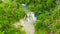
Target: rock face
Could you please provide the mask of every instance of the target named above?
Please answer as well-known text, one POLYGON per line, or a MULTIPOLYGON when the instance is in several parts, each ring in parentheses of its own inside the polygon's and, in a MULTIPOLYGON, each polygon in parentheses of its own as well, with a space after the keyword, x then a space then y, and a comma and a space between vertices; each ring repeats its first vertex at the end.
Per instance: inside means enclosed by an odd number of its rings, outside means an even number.
POLYGON ((27 13, 27 14, 24 18, 20 20, 20 22, 13 24, 17 27, 19 26, 17 25, 22 25, 24 27, 22 29, 26 31, 26 34, 34 34, 35 30, 33 23, 36 21, 36 18, 33 12, 31 12, 27 13))

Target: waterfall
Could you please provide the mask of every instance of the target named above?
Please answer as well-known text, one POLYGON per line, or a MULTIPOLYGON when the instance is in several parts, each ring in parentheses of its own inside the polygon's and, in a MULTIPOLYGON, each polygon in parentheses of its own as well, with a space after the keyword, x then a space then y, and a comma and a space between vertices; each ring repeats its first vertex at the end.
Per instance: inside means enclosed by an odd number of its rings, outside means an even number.
POLYGON ((36 16, 35 18, 34 12, 29 12, 28 14, 27 12, 27 17, 26 18, 28 21, 29 22, 32 24, 36 21, 36 16))
MULTIPOLYGON (((26 31, 26 34, 34 34, 35 30, 34 25, 33 25, 36 20, 36 18, 34 14, 34 12, 30 12, 26 13, 26 14, 23 19, 19 19, 21 20, 17 23, 14 23, 14 25, 16 28, 20 25, 24 26, 23 27, 22 29, 26 31)), ((27 10, 26 7, 25 10, 27 10)), ((24 3, 23 5, 25 6, 24 3)))

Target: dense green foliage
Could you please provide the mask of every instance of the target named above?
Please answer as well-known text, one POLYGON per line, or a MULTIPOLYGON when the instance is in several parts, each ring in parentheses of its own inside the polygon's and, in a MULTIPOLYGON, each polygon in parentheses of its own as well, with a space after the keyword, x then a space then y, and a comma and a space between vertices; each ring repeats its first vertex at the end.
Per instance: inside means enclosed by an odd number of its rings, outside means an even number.
POLYGON ((60 10, 57 6, 57 0, 0 0, 0 34, 25 34, 25 32, 20 29, 23 27, 20 26, 17 30, 13 25, 13 23, 19 21, 19 19, 23 18, 25 14, 24 10, 21 5, 23 3, 25 3, 27 6, 29 11, 33 11, 34 12, 36 17, 37 17, 37 20, 35 24, 34 25, 36 30, 35 34, 46 34, 47 31, 47 33, 51 32, 51 30, 55 32, 52 33, 56 34, 57 33, 56 30, 58 30, 60 28, 59 25, 60 27, 60 22, 57 22, 57 24, 52 24, 56 26, 52 26, 50 30, 50 26, 49 28, 48 26, 53 23, 54 23, 54 20, 57 19, 60 14, 59 15, 60 11, 59 13, 60 10))
POLYGON ((3 1, 0 3, 0 32, 1 32, 1 34, 18 34, 21 33, 22 34, 23 31, 21 31, 21 27, 19 27, 20 29, 17 29, 13 25, 14 22, 19 21, 19 19, 23 18, 25 14, 22 10, 20 10, 20 8, 18 8, 18 6, 16 2, 11 2, 9 1, 9 2, 4 2, 3 1), (21 31, 21 32, 20 31, 21 31))

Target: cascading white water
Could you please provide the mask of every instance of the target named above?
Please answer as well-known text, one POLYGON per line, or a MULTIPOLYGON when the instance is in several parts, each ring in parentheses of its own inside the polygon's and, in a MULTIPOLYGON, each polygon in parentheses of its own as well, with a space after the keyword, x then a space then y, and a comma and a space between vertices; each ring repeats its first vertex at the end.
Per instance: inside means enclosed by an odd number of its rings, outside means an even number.
POLYGON ((32 25, 36 20, 36 16, 35 18, 34 12, 31 12, 27 13, 27 15, 26 19, 28 19, 28 23, 29 21, 32 25))
MULTIPOLYGON (((22 29, 26 31, 26 34, 34 34, 35 30, 33 23, 36 21, 36 16, 35 18, 34 12, 28 12, 24 17, 22 20, 21 18, 19 22, 14 24, 14 25, 16 28, 20 25, 24 26, 23 27, 22 29)), ((23 3, 23 5, 24 5, 24 4, 23 3)), ((25 8, 25 10, 26 10, 26 9, 25 8)))

